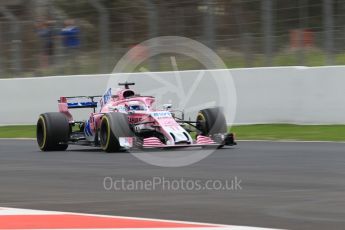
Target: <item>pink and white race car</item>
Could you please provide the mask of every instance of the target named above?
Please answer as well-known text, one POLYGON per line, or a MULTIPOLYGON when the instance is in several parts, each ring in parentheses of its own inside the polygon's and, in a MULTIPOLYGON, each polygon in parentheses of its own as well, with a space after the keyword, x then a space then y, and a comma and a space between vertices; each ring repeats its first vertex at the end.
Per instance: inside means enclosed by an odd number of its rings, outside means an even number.
POLYGON ((41 114, 38 119, 36 132, 38 146, 43 151, 57 151, 66 150, 69 144, 89 145, 90 146, 100 147, 107 152, 114 152, 128 150, 132 148, 164 148, 187 147, 214 147, 219 148, 225 145, 235 145, 234 136, 232 133, 227 133, 227 129, 225 116, 220 108, 210 108, 201 110, 197 115, 195 121, 185 121, 183 111, 172 110, 171 105, 165 104, 162 110, 154 109, 154 104, 155 98, 150 96, 140 96, 128 87, 135 84, 126 82, 118 84, 125 87, 114 94, 110 87, 103 96, 91 96, 61 97, 58 101, 59 112, 54 112, 41 114), (75 121, 69 110, 79 108, 92 108, 93 111, 87 121, 75 121), (70 102, 77 99, 82 101, 70 102), (94 101, 99 97, 99 102, 94 101))

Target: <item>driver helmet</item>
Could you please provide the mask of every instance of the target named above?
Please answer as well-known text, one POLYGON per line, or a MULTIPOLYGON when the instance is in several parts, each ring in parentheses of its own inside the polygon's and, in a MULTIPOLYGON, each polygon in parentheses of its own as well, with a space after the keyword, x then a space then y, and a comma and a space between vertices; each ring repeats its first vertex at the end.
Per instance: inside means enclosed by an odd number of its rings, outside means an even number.
POLYGON ((128 102, 128 109, 131 110, 145 110, 145 106, 141 103, 137 101, 132 101, 128 102))

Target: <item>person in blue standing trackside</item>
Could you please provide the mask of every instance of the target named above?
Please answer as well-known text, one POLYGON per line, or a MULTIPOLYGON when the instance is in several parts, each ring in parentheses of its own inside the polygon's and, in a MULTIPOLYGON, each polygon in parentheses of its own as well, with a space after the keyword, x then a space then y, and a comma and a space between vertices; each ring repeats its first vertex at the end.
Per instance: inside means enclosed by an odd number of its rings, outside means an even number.
POLYGON ((36 24, 36 32, 37 34, 40 38, 41 51, 40 60, 40 67, 43 68, 48 67, 53 62, 54 48, 54 33, 53 26, 51 21, 38 21, 36 24))
POLYGON ((61 30, 60 34, 62 37, 62 41, 64 49, 65 55, 67 57, 66 61, 71 62, 66 66, 72 66, 72 71, 75 75, 78 71, 78 67, 77 58, 80 46, 80 31, 79 27, 76 26, 74 20, 72 19, 68 19, 64 21, 64 26, 61 30))

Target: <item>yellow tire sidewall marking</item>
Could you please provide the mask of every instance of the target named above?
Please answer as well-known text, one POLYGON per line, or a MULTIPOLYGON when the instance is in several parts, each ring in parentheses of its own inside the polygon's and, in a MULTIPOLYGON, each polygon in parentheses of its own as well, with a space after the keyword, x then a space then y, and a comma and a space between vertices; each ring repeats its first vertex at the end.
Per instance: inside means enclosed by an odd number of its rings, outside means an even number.
POLYGON ((47 136, 46 125, 45 120, 43 116, 39 116, 39 120, 43 121, 42 122, 43 128, 43 140, 42 145, 39 145, 39 148, 42 149, 45 147, 46 143, 47 136))
POLYGON ((103 122, 105 121, 103 121, 104 119, 107 123, 107 137, 106 144, 103 148, 102 146, 102 149, 105 150, 108 148, 110 141, 110 124, 109 119, 105 116, 103 116, 102 121, 103 122))
POLYGON ((198 113, 197 117, 201 117, 201 120, 204 121, 206 120, 203 114, 202 113, 198 113))

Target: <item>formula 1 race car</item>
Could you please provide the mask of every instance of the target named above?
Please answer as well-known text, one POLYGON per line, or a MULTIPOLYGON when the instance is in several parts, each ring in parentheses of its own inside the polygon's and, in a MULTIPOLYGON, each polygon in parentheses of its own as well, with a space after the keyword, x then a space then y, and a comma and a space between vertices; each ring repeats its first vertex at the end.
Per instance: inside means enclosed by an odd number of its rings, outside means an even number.
POLYGON ((110 87, 103 96, 91 96, 61 97, 58 101, 59 112, 44 113, 39 116, 36 130, 38 147, 43 151, 58 151, 66 150, 69 144, 74 144, 100 147, 107 152, 114 152, 128 150, 132 148, 163 148, 186 147, 203 147, 207 146, 219 148, 225 145, 235 145, 234 135, 227 132, 226 120, 221 108, 211 108, 200 110, 194 122, 184 120, 184 115, 182 111, 173 110, 170 104, 165 104, 162 110, 158 110, 154 109, 153 105, 155 98, 151 96, 140 96, 128 87, 135 84, 126 82, 118 84, 125 87, 114 94, 110 87), (87 121, 75 121, 69 109, 92 108, 93 111, 87 121), (82 101, 70 102, 77 99, 82 101), (99 97, 99 102, 94 100, 99 97))

